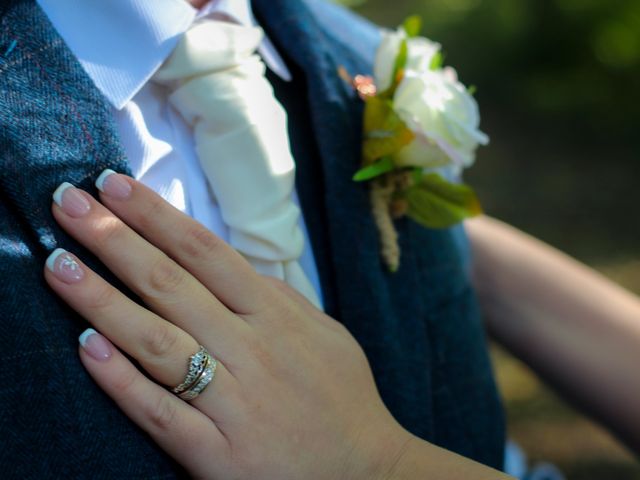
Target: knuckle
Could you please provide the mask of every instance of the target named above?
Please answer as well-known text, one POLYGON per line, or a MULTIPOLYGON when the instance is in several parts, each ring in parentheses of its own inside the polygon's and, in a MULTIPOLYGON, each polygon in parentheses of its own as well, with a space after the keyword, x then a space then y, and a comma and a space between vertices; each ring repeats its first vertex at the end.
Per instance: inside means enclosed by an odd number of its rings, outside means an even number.
POLYGON ((148 230, 153 228, 157 228, 158 222, 158 218, 163 218, 165 208, 167 207, 166 201, 157 195, 152 195, 148 201, 148 205, 142 211, 138 218, 138 223, 143 230, 148 230))
POLYGON ((285 292, 289 292, 290 288, 288 284, 284 281, 276 277, 268 276, 263 276, 264 280, 274 288, 280 291, 285 292))
POLYGON ((283 280, 274 277, 268 276, 263 277, 268 284, 280 295, 282 295, 288 299, 296 304, 310 304, 310 302, 300 293, 283 280))
POLYGON ((340 322, 333 319, 329 317, 325 317, 324 325, 337 335, 342 339, 352 339, 353 336, 346 326, 340 322))
POLYGON ((95 313, 102 313, 109 310, 115 302, 115 296, 116 290, 108 284, 104 283, 95 289, 89 296, 87 300, 87 306, 89 310, 95 313))
POLYGON ((163 431, 172 430, 178 420, 178 407, 176 399, 168 394, 164 394, 155 402, 151 403, 148 407, 146 414, 147 418, 151 425, 153 430, 158 431, 163 431))
POLYGON ((137 380, 137 372, 132 370, 119 376, 114 382, 113 389, 117 397, 122 398, 126 398, 129 394, 137 380))
POLYGON ((141 341, 142 347, 147 354, 153 358, 166 358, 177 352, 181 351, 179 347, 180 333, 179 329, 168 323, 156 323, 142 335, 141 341))
POLYGON ((253 336, 250 338, 246 339, 246 345, 249 356, 251 358, 260 365, 261 365, 268 371, 272 370, 275 362, 272 354, 270 350, 262 339, 257 336, 253 336))
POLYGON ((164 296, 168 294, 172 294, 176 292, 182 284, 185 279, 185 271, 178 265, 167 257, 162 257, 154 262, 148 274, 147 289, 146 295, 149 297, 164 296))
POLYGON ((328 323, 334 330, 345 337, 349 338, 353 338, 353 336, 349 330, 345 325, 338 321, 330 317, 326 317, 330 320, 328 323))
POLYGON ((94 240, 98 248, 102 249, 106 249, 113 244, 120 244, 125 234, 127 228, 125 224, 116 218, 108 218, 97 224, 95 229, 94 240))
POLYGON ((188 229, 182 240, 180 247, 183 252, 190 257, 198 259, 209 257, 219 250, 223 243, 223 241, 217 236, 201 225, 196 225, 188 229))

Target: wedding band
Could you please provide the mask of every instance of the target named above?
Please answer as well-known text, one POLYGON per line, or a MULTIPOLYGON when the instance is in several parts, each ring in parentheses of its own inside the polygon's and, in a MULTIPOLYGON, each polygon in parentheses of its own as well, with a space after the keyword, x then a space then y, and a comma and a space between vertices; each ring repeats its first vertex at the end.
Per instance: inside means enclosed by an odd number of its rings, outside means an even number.
POLYGON ((214 378, 217 365, 217 360, 209 354, 209 352, 201 345, 199 351, 189 357, 188 371, 183 382, 179 385, 173 388, 172 391, 184 400, 191 400, 197 397, 208 385, 214 378))
POLYGON ((206 361, 206 350, 202 345, 197 352, 191 356, 190 356, 187 375, 182 383, 171 390, 175 393, 178 394, 184 391, 194 383, 194 382, 203 371, 206 361))
POLYGON ((213 380, 217 366, 217 360, 208 355, 208 360, 203 372, 194 383, 194 385, 178 395, 181 399, 188 401, 195 399, 209 384, 213 380))

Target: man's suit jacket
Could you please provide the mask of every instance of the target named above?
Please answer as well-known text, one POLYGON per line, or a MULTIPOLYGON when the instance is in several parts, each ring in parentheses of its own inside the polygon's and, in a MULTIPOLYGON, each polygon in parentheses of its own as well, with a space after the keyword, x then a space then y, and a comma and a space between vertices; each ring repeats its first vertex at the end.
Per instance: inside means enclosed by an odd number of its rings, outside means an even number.
MULTIPOLYGON (((366 187, 350 180, 360 161, 362 102, 337 75, 339 65, 354 73, 369 73, 380 34, 376 28, 339 7, 316 0, 254 0, 254 8, 261 23, 289 62, 295 77, 291 85, 272 78, 276 92, 289 112, 291 141, 298 167, 297 186, 320 274, 327 312, 349 328, 367 351, 383 400, 402 425, 421 437, 489 465, 500 468, 504 444, 504 421, 490 366, 479 312, 468 278, 468 247, 461 228, 433 231, 406 220, 397 223, 403 255, 400 271, 390 275, 380 262, 377 232, 371 215, 366 187)), ((93 180, 105 167, 128 173, 128 164, 117 137, 109 107, 34 0, 3 0, 0 4, 0 368, 0 461, 2 478, 178 478, 185 473, 139 430, 91 380, 77 358, 77 335, 88 325, 49 290, 41 274, 46 256, 58 245, 78 253, 91 267, 130 294, 96 259, 57 227, 50 212, 51 192, 64 180, 94 193, 93 180)))

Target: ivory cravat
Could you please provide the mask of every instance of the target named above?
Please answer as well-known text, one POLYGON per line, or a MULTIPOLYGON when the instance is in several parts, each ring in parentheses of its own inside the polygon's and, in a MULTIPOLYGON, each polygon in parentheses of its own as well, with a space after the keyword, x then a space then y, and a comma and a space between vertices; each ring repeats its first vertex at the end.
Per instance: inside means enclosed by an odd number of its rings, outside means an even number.
POLYGON ((154 76, 153 81, 168 86, 172 91, 169 100, 193 129, 197 155, 229 230, 229 241, 260 273, 282 279, 318 306, 320 302, 314 289, 298 262, 304 248, 304 237, 299 224, 300 210, 291 200, 295 178, 295 165, 290 151, 285 112, 274 96, 272 88, 265 76, 265 66, 255 52, 263 36, 261 28, 247 27, 227 22, 207 19, 197 22, 183 37, 172 54, 154 76))

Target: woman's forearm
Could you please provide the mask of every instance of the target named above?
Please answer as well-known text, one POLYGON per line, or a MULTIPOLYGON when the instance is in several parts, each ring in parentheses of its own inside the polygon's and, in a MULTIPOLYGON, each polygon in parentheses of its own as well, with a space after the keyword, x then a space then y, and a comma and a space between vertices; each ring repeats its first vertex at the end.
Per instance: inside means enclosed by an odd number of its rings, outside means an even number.
POLYGON ((505 474, 441 448, 415 437, 411 437, 410 441, 406 444, 402 454, 393 464, 392 468, 382 477, 386 480, 410 480, 421 479, 458 480, 462 479, 471 480, 508 480, 514 478, 505 474))
POLYGON ((469 221, 466 225, 474 255, 474 282, 487 318, 489 330, 498 341, 542 375, 548 381, 604 422, 626 440, 635 451, 640 451, 640 341, 640 300, 604 277, 549 246, 499 221, 484 217, 469 221))

